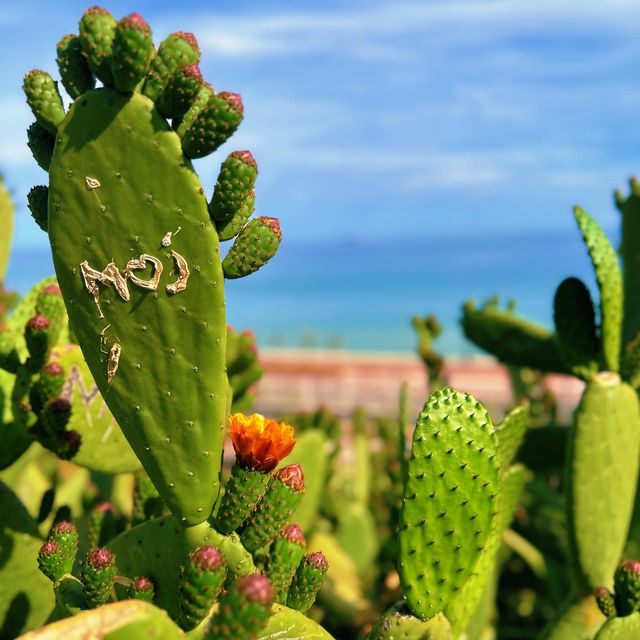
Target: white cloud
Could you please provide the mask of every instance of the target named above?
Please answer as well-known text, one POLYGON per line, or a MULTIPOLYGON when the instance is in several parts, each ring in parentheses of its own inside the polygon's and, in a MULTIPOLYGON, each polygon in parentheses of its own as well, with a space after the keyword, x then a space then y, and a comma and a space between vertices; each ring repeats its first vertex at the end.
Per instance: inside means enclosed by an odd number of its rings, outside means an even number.
POLYGON ((223 56, 274 56, 296 53, 324 53, 341 55, 346 52, 356 57, 374 59, 407 56, 412 48, 401 39, 411 34, 423 37, 425 46, 449 47, 464 44, 492 43, 498 38, 519 33, 570 33, 586 28, 634 33, 640 11, 638 3, 631 0, 610 0, 606 2, 574 0, 562 2, 555 0, 541 0, 534 2, 523 0, 498 0, 488 1, 468 0, 452 1, 364 3, 357 9, 339 9, 332 11, 302 11, 231 16, 209 12, 192 17, 193 24, 197 26, 199 42, 204 50, 223 56), (381 39, 395 39, 382 44, 381 39))

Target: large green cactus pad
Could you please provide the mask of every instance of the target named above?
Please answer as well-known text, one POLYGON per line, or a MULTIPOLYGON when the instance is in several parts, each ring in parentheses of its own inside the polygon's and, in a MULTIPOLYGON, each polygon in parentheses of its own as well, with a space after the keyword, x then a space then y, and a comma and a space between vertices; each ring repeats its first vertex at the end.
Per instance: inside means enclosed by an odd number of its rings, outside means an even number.
POLYGON ((226 408, 225 385, 225 326, 223 288, 217 235, 208 215, 206 198, 189 160, 182 154, 180 141, 148 98, 138 94, 122 95, 111 88, 91 90, 76 100, 60 127, 50 169, 49 232, 56 271, 75 333, 100 392, 169 508, 187 525, 207 519, 219 491, 219 474, 226 408))
POLYGON ((611 588, 614 571, 622 554, 633 509, 640 445, 640 421, 638 399, 635 391, 613 372, 598 373, 588 384, 576 412, 568 447, 567 476, 569 538, 578 574, 592 592, 601 585, 611 588))
POLYGON ((402 509, 399 536, 399 572, 408 604, 415 615, 424 618, 432 617, 444 609, 452 598, 468 581, 483 553, 492 528, 496 507, 499 479, 498 441, 486 409, 470 395, 446 388, 434 393, 429 399, 419 417, 414 434, 402 509))

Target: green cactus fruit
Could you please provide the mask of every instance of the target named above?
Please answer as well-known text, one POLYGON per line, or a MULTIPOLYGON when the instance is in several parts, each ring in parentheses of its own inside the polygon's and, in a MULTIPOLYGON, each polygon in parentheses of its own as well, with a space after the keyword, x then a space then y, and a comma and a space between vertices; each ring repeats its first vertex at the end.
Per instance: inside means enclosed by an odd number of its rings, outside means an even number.
POLYGON ((123 434, 100 394, 83 357, 80 347, 76 344, 64 343, 56 346, 52 352, 50 364, 59 364, 67 374, 61 396, 71 404, 72 411, 67 428, 78 432, 81 437, 81 447, 73 458, 74 463, 95 471, 111 474, 133 472, 140 468, 140 463, 123 434))
POLYGON ((117 572, 115 558, 114 554, 106 548, 102 547, 88 551, 86 560, 82 566, 82 580, 84 587, 86 601, 89 608, 95 608, 106 603, 110 598, 115 581, 117 572))
POLYGON ((282 238, 279 222, 276 218, 270 218, 261 216, 250 221, 241 231, 232 245, 222 263, 225 278, 232 279, 244 277, 256 271, 275 255, 282 238))
POLYGON ((508 470, 516 455, 526 432, 529 415, 529 405, 525 404, 517 407, 505 415, 502 421, 495 428, 499 446, 501 468, 503 472, 508 470))
POLYGON ((367 637, 367 640, 396 640, 401 638, 405 640, 453 640, 449 623, 441 613, 429 620, 422 620, 413 616, 406 603, 402 602, 393 606, 380 617, 367 637))
POLYGON ((89 549, 93 549, 103 547, 116 535, 117 521, 112 504, 107 501, 102 501, 94 506, 89 516, 88 543, 89 549))
POLYGON ((638 389, 640 386, 640 333, 638 333, 626 346, 621 363, 621 376, 624 381, 629 383, 633 388, 638 389))
POLYGON ((616 608, 620 616, 626 616, 640 609, 640 562, 633 560, 628 560, 621 563, 616 569, 614 576, 614 588, 616 608))
POLYGON ((70 521, 62 521, 57 523, 53 526, 49 535, 49 540, 58 544, 62 552, 64 559, 63 564, 65 573, 71 573, 78 548, 78 533, 76 528, 70 521))
POLYGON ((153 601, 155 594, 155 589, 154 584, 148 577, 139 576, 134 579, 129 587, 129 596, 132 598, 145 601, 150 603, 153 601))
POLYGON ((88 92, 74 104, 61 128, 50 171, 49 232, 59 283, 67 302, 70 321, 101 394, 168 507, 189 525, 207 519, 219 491, 219 474, 227 404, 226 394, 224 294, 216 236, 196 174, 180 152, 178 140, 145 97, 136 93, 126 96, 108 88, 88 92), (137 201, 152 217, 122 215, 137 201), (135 171, 130 170, 133 151, 140 156, 135 171), (126 136, 134 146, 120 144, 126 136), (99 150, 109 148, 109 155, 99 150))
POLYGON ((36 414, 40 413, 48 402, 61 395, 65 379, 65 372, 58 362, 51 362, 42 369, 38 378, 33 384, 29 393, 29 399, 32 409, 36 414))
POLYGON ((159 517, 163 515, 164 505, 158 493, 146 472, 140 470, 135 474, 133 500, 132 527, 144 521, 159 517))
POLYGON ((49 74, 39 69, 35 69, 26 74, 24 78, 23 88, 29 105, 38 123, 49 132, 55 134, 58 126, 65 118, 64 107, 56 84, 49 74))
POLYGON ((558 343, 562 356, 569 371, 587 381, 598 370, 599 344, 597 333, 595 315, 593 305, 589 291, 581 280, 572 277, 564 280, 556 290, 554 301, 554 321, 558 343))
POLYGON ((574 567, 581 582, 592 591, 601 586, 611 587, 612 576, 623 550, 633 509, 635 489, 638 472, 638 452, 640 448, 640 423, 638 399, 634 390, 620 380, 617 373, 603 372, 596 375, 589 381, 575 414, 569 442, 566 475, 569 540, 574 567))
POLYGON ((200 111, 207 103, 210 98, 214 93, 214 91, 210 84, 205 81, 203 81, 196 96, 189 109, 182 118, 175 119, 172 121, 172 125, 179 137, 182 138, 193 122, 200 111))
POLYGON ((155 102, 159 98, 170 81, 177 68, 183 65, 191 65, 198 64, 200 57, 200 50, 196 38, 192 33, 176 32, 167 37, 160 45, 156 54, 151 61, 143 89, 145 95, 155 102))
POLYGON ((156 106, 161 115, 168 118, 182 118, 191 106, 197 97, 203 81, 199 68, 197 64, 182 65, 177 68, 171 77, 163 92, 156 101, 156 106))
POLYGON ((115 33, 116 21, 108 10, 94 6, 85 11, 79 23, 80 41, 90 69, 93 74, 106 86, 112 86, 114 82, 111 70, 112 54, 112 47, 115 33))
POLYGON ((512 309, 500 310, 495 303, 489 302, 482 309, 477 309, 472 301, 467 301, 463 308, 462 326, 466 337, 478 346, 492 354, 506 364, 528 367, 543 371, 565 373, 566 368, 558 347, 555 335, 543 327, 528 321, 515 314, 512 309))
POLYGON ((253 574, 238 578, 229 590, 220 599, 218 610, 211 617, 207 631, 204 637, 208 640, 256 640, 260 631, 264 628, 268 620, 274 600, 274 590, 268 579, 260 574, 253 574))
POLYGON ((59 436, 64 432, 69 420, 71 412, 71 405, 66 399, 58 397, 51 400, 44 406, 39 417, 38 427, 47 438, 54 438, 59 436))
POLYGON ((607 621, 596 635, 594 640, 631 640, 640 637, 640 613, 637 612, 625 617, 617 617, 607 621))
POLYGON ((73 34, 62 37, 57 46, 57 59, 58 67, 62 83, 69 96, 74 100, 83 93, 93 88, 95 84, 95 81, 88 64, 87 59, 83 52, 80 37, 73 34))
POLYGON ((265 567, 265 575, 271 582, 274 589, 276 603, 286 604, 288 590, 292 579, 303 556, 306 545, 306 540, 303 532, 299 525, 293 524, 285 526, 273 541, 268 554, 265 567))
POLYGON ((181 615, 180 622, 183 629, 190 630, 194 628, 205 618, 218 596, 223 586, 226 576, 226 562, 224 557, 217 547, 208 545, 195 549, 190 553, 183 569, 179 590, 179 595, 181 615))
POLYGON ((241 372, 256 361, 257 357, 257 352, 255 334, 251 331, 236 332, 231 327, 227 327, 228 338, 227 345, 227 372, 229 377, 241 372))
POLYGON ((203 157, 213 152, 225 142, 235 131, 243 119, 244 109, 241 97, 238 93, 221 92, 212 94, 205 105, 201 107, 190 125, 184 132, 182 139, 182 149, 187 156, 194 159, 203 157))
POLYGON ((485 551, 477 562, 473 572, 465 584, 446 607, 444 612, 451 625, 453 636, 458 637, 468 626, 488 587, 488 583, 494 576, 496 569, 496 557, 503 541, 503 536, 508 528, 521 495, 524 484, 524 468, 520 465, 515 465, 502 472, 500 479, 500 489, 496 505, 497 511, 492 523, 491 533, 486 543, 485 551))
MULTIPOLYGON (((177 594, 181 578, 181 566, 190 552, 197 546, 212 545, 219 549, 225 558, 229 573, 236 575, 244 575, 256 572, 251 556, 240 543, 237 535, 224 536, 214 529, 208 521, 185 529, 174 516, 166 516, 145 522, 120 534, 107 545, 115 553, 119 575, 137 575, 152 576, 156 587, 155 605, 166 610, 172 618, 178 620, 180 616, 177 594)), ((119 598, 126 597, 127 590, 116 584, 116 592, 119 598)))
POLYGON ((604 369, 615 372, 619 371, 619 361, 621 349, 623 302, 623 289, 621 272, 616 253, 608 239, 599 225, 588 213, 579 207, 574 207, 574 214, 588 249, 595 272, 600 294, 600 310, 602 361, 604 369))
POLYGON ((255 510, 246 522, 240 536, 244 547, 252 553, 271 542, 276 535, 285 525, 299 503, 305 491, 304 475, 301 466, 296 464, 282 467, 270 478, 267 489, 255 510))
POLYGON ((237 462, 232 466, 230 478, 225 486, 225 491, 220 502, 220 507, 216 515, 216 527, 222 534, 228 534, 238 529, 247 519, 254 510, 258 502, 264 494, 271 476, 265 472, 248 468, 237 462))
POLYGON ((597 589, 595 594, 596 602, 601 612, 608 618, 612 618, 617 615, 616 604, 613 594, 605 587, 601 587, 597 589))
POLYGON ((246 201, 252 191, 258 172, 257 164, 250 151, 233 151, 222 164, 211 201, 208 206, 210 215, 217 223, 228 220, 233 217, 246 201))
POLYGON ((52 348, 54 335, 50 320, 45 315, 35 315, 27 323, 24 336, 29 354, 29 358, 27 366, 32 373, 35 373, 41 369, 48 359, 52 348))
POLYGON ((54 343, 58 341, 61 332, 66 320, 65 306, 60 289, 56 284, 49 284, 42 288, 37 295, 35 308, 36 314, 43 315, 49 319, 54 332, 52 338, 54 343))
POLYGON ((122 93, 130 93, 144 77, 154 52, 151 30, 146 21, 137 13, 133 13, 117 21, 115 28, 112 46, 111 72, 113 77, 115 88, 122 93))
POLYGON ((326 558, 323 553, 318 551, 304 556, 298 567, 295 575, 292 580, 287 593, 287 606, 304 613, 312 606, 315 601, 318 592, 323 583, 328 567, 328 563, 326 558))
POLYGON ((41 572, 49 579, 54 582, 62 577, 65 572, 65 555, 64 551, 60 545, 53 541, 47 541, 40 549, 37 560, 41 572))
POLYGON ((413 438, 412 453, 408 463, 408 477, 405 486, 399 535, 399 573, 408 604, 414 615, 423 618, 431 618, 444 609, 473 573, 485 550, 493 525, 499 486, 499 472, 498 441, 486 410, 471 395, 444 388, 430 397, 419 417, 413 438))
POLYGON ((47 232, 48 228, 48 214, 47 210, 48 206, 48 187, 44 186, 34 186, 29 192, 27 196, 28 202, 28 206, 34 220, 43 231, 47 232))
POLYGON ((27 129, 27 143, 31 151, 34 158, 38 164, 43 170, 48 171, 53 153, 55 142, 55 135, 37 122, 33 122, 27 129))
POLYGON ((253 214, 255 209, 255 193, 252 189, 245 200, 230 218, 220 222, 216 221, 216 229, 218 233, 220 242, 230 240, 237 236, 253 214))
POLYGON ((617 190, 615 194, 615 204, 621 214, 622 220, 620 237, 621 241, 619 252, 622 258, 624 269, 623 285, 624 289, 623 331, 623 343, 627 343, 634 339, 640 326, 640 254, 637 250, 636 238, 640 236, 640 187, 636 178, 631 178, 630 183, 629 196, 625 197, 617 190))

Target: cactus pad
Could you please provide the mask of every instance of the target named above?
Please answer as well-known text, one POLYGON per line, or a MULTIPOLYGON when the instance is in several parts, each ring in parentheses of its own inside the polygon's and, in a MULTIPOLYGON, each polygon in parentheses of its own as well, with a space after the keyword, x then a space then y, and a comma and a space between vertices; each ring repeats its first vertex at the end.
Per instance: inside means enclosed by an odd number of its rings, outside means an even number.
POLYGON ((197 523, 208 517, 219 490, 218 477, 226 408, 224 381, 226 326, 224 318, 223 286, 216 232, 208 216, 206 200, 190 164, 180 151, 180 142, 146 97, 137 94, 127 97, 109 88, 90 91, 75 102, 61 127, 50 171, 49 232, 58 278, 78 340, 103 397, 169 508, 187 523, 197 523), (171 246, 162 243, 168 236, 171 246))
POLYGON ((595 314, 590 294, 587 288, 582 281, 576 278, 567 278, 561 283, 556 291, 554 301, 554 322, 560 350, 568 369, 575 375, 587 380, 598 370, 599 343, 596 328, 595 314))
POLYGON ((599 587, 611 587, 613 575, 624 547, 633 508, 638 468, 638 454, 640 447, 640 420, 637 394, 630 386, 620 381, 618 374, 610 372, 598 373, 588 384, 575 415, 568 450, 567 477, 569 538, 579 577, 592 592, 599 587))
POLYGON ((498 444, 492 423, 485 409, 470 394, 462 394, 450 389, 441 389, 430 397, 419 417, 414 434, 402 509, 399 536, 399 572, 408 604, 414 614, 422 618, 430 618, 442 611, 454 595, 464 586, 483 553, 491 531, 496 508, 499 475, 498 444))
POLYGON ((588 250, 595 272, 600 294, 600 314, 602 357, 604 369, 611 371, 618 371, 621 346, 623 303, 623 289, 621 272, 616 253, 608 239, 599 225, 588 213, 579 207, 574 207, 574 213, 588 250))

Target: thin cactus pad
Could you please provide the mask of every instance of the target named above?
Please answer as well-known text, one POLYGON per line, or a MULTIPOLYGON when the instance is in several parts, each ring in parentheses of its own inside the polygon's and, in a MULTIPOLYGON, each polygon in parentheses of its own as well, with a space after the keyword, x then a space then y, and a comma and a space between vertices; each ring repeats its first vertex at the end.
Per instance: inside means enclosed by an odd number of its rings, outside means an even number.
POLYGON ((618 371, 621 347, 623 304, 623 288, 621 271, 616 253, 608 239, 599 225, 588 213, 579 207, 575 207, 574 213, 581 231, 593 265, 600 293, 600 313, 602 356, 604 369, 611 371, 618 371))
POLYGON ((408 477, 405 487, 399 536, 399 572, 408 604, 414 614, 422 618, 430 618, 442 611, 451 599, 465 584, 483 553, 491 530, 496 508, 499 469, 498 444, 492 423, 485 409, 470 395, 446 388, 431 395, 419 417, 413 439, 412 455, 408 463, 408 477))

